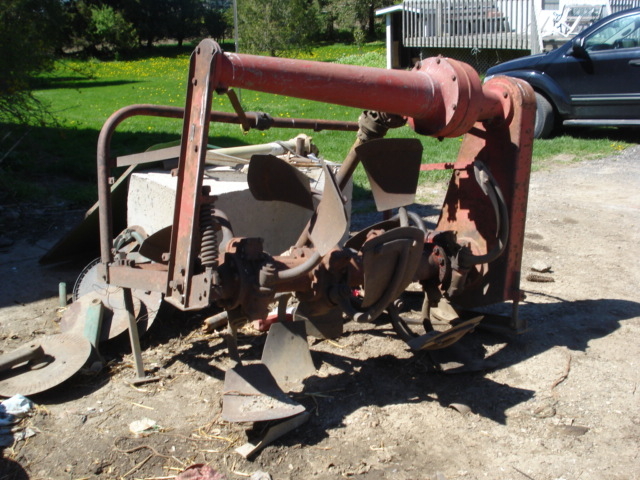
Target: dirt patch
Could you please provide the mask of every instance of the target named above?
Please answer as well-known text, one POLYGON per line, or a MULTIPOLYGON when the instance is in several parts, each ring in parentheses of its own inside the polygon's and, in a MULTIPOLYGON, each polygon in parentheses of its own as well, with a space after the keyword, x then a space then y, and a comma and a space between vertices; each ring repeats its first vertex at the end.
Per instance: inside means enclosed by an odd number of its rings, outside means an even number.
MULTIPOLYGON (((640 478, 637 461, 640 450, 640 406, 637 389, 640 378, 640 307, 637 290, 640 280, 640 147, 634 147, 610 158, 548 168, 532 176, 523 269, 524 278, 534 264, 545 264, 550 270, 540 274, 554 281, 521 281, 526 298, 519 311, 530 329, 516 339, 477 332, 463 340, 468 348, 479 349, 489 357, 485 372, 450 375, 433 372, 425 356, 412 354, 387 324, 347 324, 345 335, 334 341, 309 341, 317 371, 293 397, 312 413, 309 421, 247 461, 233 451, 246 440, 245 427, 220 420, 222 383, 229 361, 221 337, 201 332, 202 317, 164 310, 143 340, 145 367, 162 377, 159 382, 133 387, 125 382, 134 375, 126 338, 103 347, 108 366, 100 372, 84 371, 59 388, 31 398, 39 407, 24 423, 38 434, 5 450, 0 463, 0 479, 171 478, 189 465, 206 462, 232 480, 260 471, 270 472, 274 479, 332 478, 403 479, 543 479, 588 480, 640 478), (145 417, 156 422, 153 432, 141 437, 130 433, 129 424, 145 417)), ((58 283, 72 285, 82 266, 43 269, 36 262, 56 238, 49 235, 34 241, 19 241, 1 254, 0 345, 5 352, 41 335, 55 333, 58 283)), ((239 340, 243 357, 258 359, 265 336, 246 329, 239 340)), ((434 214, 434 206, 424 206, 418 211, 425 216, 434 214)))

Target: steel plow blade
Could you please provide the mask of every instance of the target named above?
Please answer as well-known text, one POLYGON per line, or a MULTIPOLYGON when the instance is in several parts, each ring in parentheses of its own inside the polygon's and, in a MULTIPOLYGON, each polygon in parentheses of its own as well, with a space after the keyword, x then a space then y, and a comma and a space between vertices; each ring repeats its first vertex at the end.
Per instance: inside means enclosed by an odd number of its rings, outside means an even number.
POLYGON ((258 363, 247 365, 237 365, 226 372, 224 385, 222 417, 225 421, 236 422, 255 422, 277 420, 291 417, 305 411, 304 407, 291 399, 284 393, 265 364, 258 363))
POLYGON ((285 161, 272 155, 253 155, 250 162, 247 179, 250 190, 255 199, 265 201, 277 200, 293 204, 310 210, 314 210, 309 178, 297 169, 285 161))
POLYGON ((312 375, 316 371, 307 340, 305 322, 301 321, 275 322, 269 329, 262 356, 262 363, 266 365, 279 385, 286 390, 299 386, 304 379, 312 375))
POLYGON ((416 139, 379 139, 366 142, 356 148, 356 155, 360 157, 368 177, 373 195, 378 211, 384 211, 412 204, 415 200, 423 148, 421 142, 416 139))

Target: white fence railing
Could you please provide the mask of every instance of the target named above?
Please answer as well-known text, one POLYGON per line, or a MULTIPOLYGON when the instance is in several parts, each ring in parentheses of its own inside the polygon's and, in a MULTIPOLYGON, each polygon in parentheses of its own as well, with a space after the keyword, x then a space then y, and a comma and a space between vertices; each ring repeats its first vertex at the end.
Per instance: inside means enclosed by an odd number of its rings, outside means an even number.
MULTIPOLYGON (((519 49, 537 51, 543 47, 542 38, 549 34, 548 29, 552 12, 541 10, 541 0, 404 0, 402 15, 403 43, 405 47, 492 49, 519 49), (541 18, 536 17, 536 9, 539 13, 541 18)), ((603 15, 630 8, 640 7, 640 0, 613 0, 598 2, 591 0, 581 2, 577 0, 576 4, 601 4, 603 15)), ((558 5, 569 2, 559 0, 558 5)), ((556 14, 560 15, 561 9, 556 14)))
POLYGON ((640 7, 640 0, 610 0, 611 11, 616 12, 632 8, 636 8, 640 7))
POLYGON ((537 44, 537 30, 533 8, 533 0, 408 0, 403 3, 403 41, 405 46, 412 47, 461 48, 532 49, 532 43, 537 44))

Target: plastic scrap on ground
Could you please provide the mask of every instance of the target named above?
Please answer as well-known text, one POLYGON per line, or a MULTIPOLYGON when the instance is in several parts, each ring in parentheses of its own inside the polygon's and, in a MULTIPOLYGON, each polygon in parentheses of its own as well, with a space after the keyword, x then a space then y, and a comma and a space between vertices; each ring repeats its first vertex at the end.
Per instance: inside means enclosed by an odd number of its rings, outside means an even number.
POLYGON ((36 430, 29 428, 22 429, 17 425, 21 419, 27 415, 34 409, 34 405, 32 401, 22 395, 17 394, 5 400, 0 403, 0 448, 4 447, 8 447, 14 444, 14 442, 26 439, 36 434, 36 430))

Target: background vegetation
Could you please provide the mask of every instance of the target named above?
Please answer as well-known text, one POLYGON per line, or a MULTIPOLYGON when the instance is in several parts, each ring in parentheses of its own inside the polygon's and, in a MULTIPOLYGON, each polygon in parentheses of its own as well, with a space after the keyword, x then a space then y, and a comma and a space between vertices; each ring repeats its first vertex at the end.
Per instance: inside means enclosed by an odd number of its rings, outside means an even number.
POLYGON ((24 122, 26 115, 32 116, 38 113, 40 121, 44 112, 30 94, 33 76, 51 70, 55 59, 65 57, 111 59, 122 59, 140 56, 142 48, 149 50, 168 39, 181 47, 186 39, 209 37, 221 42, 234 37, 234 13, 238 14, 237 40, 243 52, 276 55, 297 51, 309 51, 314 44, 339 40, 361 44, 376 37, 375 9, 390 4, 392 0, 240 0, 236 11, 233 0, 3 0, 0 10, 0 119, 12 118, 24 122))
MULTIPOLYGON (((112 112, 128 104, 145 103, 184 106, 189 56, 196 41, 207 35, 218 40, 228 52, 236 48, 232 32, 233 7, 229 2, 209 0, 4 0, 0 15, 0 206, 25 201, 52 202, 87 207, 95 200, 95 150, 99 130, 112 112)), ((375 9, 394 2, 353 0, 244 0, 238 2, 240 51, 377 67, 386 65, 383 41, 368 41, 381 33, 372 15, 375 9)), ((623 148, 634 138, 615 129, 602 129, 536 142, 534 153, 537 166, 571 152, 570 159, 601 156, 623 148)), ((278 116, 356 121, 359 110, 242 90, 241 101, 246 110, 259 110, 278 116)), ((128 120, 119 127, 112 146, 115 154, 141 151, 152 145, 179 139, 180 121, 143 117, 128 120)), ((287 130, 241 133, 238 126, 215 124, 210 141, 220 146, 260 143, 288 139, 300 132, 287 130)), ((354 139, 353 132, 317 132, 312 135, 325 159, 341 162, 354 139)), ((425 162, 450 161, 456 157, 460 139, 437 140, 420 136, 425 148, 425 162)), ((213 100, 216 110, 233 111, 225 95, 213 100)), ((360 171, 356 177, 358 195, 366 195, 366 180, 360 171)), ((407 127, 391 132, 390 136, 414 136, 407 127)))

